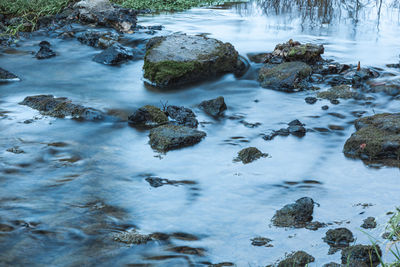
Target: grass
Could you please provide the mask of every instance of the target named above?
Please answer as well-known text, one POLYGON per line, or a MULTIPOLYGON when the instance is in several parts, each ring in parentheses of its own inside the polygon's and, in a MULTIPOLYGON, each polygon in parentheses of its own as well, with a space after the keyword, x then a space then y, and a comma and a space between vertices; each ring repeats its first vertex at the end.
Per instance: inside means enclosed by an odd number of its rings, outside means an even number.
POLYGON ((181 11, 192 7, 203 6, 208 6, 222 1, 208 0, 112 0, 116 3, 128 8, 137 9, 149 9, 155 11, 181 11))

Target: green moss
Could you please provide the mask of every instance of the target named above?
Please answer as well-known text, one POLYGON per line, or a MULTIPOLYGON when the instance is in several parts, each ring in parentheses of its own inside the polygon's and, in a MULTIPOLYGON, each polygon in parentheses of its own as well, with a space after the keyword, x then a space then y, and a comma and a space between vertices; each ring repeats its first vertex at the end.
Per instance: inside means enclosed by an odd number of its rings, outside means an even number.
POLYGON ((162 124, 168 122, 168 118, 163 111, 162 111, 158 108, 154 106, 150 105, 147 105, 142 108, 146 109, 152 118, 152 121, 158 124, 162 124))
POLYGON ((182 78, 193 73, 200 64, 198 62, 192 61, 183 62, 171 61, 149 62, 145 60, 144 67, 143 65, 144 73, 144 77, 155 83, 159 85, 167 86, 172 82, 177 81, 182 78))
POLYGON ((317 97, 326 99, 330 100, 339 99, 337 98, 347 99, 351 98, 355 96, 355 92, 352 91, 348 85, 338 85, 340 86, 335 86, 326 91, 317 93, 317 97))
POLYGON ((304 45, 298 45, 300 46, 295 46, 291 48, 288 54, 289 57, 302 56, 306 54, 307 50, 306 46, 304 45))

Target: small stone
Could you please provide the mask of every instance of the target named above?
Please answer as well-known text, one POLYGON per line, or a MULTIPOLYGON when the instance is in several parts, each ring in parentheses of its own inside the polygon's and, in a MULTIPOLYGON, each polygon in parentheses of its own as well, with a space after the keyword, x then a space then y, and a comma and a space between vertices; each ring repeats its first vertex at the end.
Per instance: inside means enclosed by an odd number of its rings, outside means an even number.
POLYGON ((298 228, 305 227, 308 223, 312 221, 313 217, 312 217, 314 206, 314 200, 308 197, 299 198, 295 203, 286 205, 281 209, 276 212, 272 219, 273 225, 279 227, 294 227, 298 228))
POLYGON ((7 82, 20 81, 20 79, 14 74, 4 69, 0 68, 0 83, 3 82, 7 82))
POLYGON ((129 123, 133 125, 142 126, 147 126, 151 127, 158 126, 164 124, 168 122, 168 118, 165 113, 158 108, 154 106, 150 105, 147 105, 140 108, 133 113, 135 114, 130 115, 128 118, 129 123))
POLYGON ((331 101, 330 99, 330 103, 334 105, 336 105, 340 104, 340 101, 336 99, 332 99, 331 101))
POLYGON ((354 238, 352 232, 346 228, 338 228, 336 229, 331 229, 326 232, 326 236, 322 239, 334 250, 330 250, 330 254, 332 254, 337 251, 334 249, 339 249, 341 248, 348 247, 351 242, 354 242, 354 238))
POLYGON ((188 108, 175 106, 168 106, 166 110, 167 115, 172 119, 179 125, 185 126, 193 128, 197 128, 198 124, 198 119, 197 121, 196 116, 192 110, 188 108))
POLYGON ((46 41, 43 41, 39 43, 40 49, 36 54, 35 57, 40 60, 45 59, 46 59, 57 56, 56 55, 56 53, 50 48, 51 44, 50 43, 46 41))
POLYGON ((236 159, 237 161, 241 161, 245 164, 247 164, 252 162, 262 157, 266 157, 269 155, 265 153, 262 153, 261 151, 254 147, 249 147, 244 149, 243 148, 240 152, 239 150, 238 156, 236 159))
POLYGON ((354 245, 356 246, 351 246, 342 250, 341 259, 343 265, 344 263, 346 267, 377 267, 380 263, 380 258, 382 257, 382 253, 380 248, 378 245, 374 246, 368 245, 354 245))
POLYGON ((103 64, 108 65, 118 65, 131 59, 133 59, 133 52, 124 47, 120 45, 113 45, 102 52, 94 56, 93 61, 103 64))
POLYGON ((270 243, 272 240, 268 238, 262 237, 256 237, 250 240, 253 242, 251 244, 254 246, 261 246, 272 247, 272 245, 270 243))
POLYGON ((315 261, 315 258, 312 256, 303 251, 298 251, 288 255, 284 260, 278 263, 278 267, 304 267, 310 263, 315 261))
POLYGON ((215 99, 207 100, 200 103, 199 106, 202 109, 208 114, 214 117, 218 117, 221 116, 224 111, 227 110, 227 106, 226 105, 223 97, 221 96, 215 99))
POLYGON ((135 230, 133 230, 131 231, 121 232, 114 234, 114 240, 120 242, 128 244, 137 244, 135 245, 145 244, 151 240, 151 236, 150 235, 146 235, 140 234, 135 230))
POLYGON ((377 224, 374 217, 369 217, 365 219, 364 218, 363 224, 361 226, 362 228, 367 229, 371 229, 376 228, 377 224))
POLYGON ((26 152, 24 151, 17 146, 15 147, 13 147, 6 150, 8 152, 10 152, 16 154, 21 154, 26 152))
POLYGON ((288 125, 289 125, 288 130, 290 134, 300 137, 303 137, 306 133, 306 129, 304 128, 304 124, 300 122, 300 121, 296 119, 296 120, 291 121, 288 125))
POLYGON ((317 98, 313 97, 306 97, 305 100, 306 103, 309 104, 315 104, 317 102, 317 98))

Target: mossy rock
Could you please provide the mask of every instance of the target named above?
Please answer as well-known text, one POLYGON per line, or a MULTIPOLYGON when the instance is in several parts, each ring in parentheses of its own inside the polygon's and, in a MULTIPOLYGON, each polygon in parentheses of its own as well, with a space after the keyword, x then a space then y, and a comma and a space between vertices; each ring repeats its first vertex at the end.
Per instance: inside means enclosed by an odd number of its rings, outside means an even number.
POLYGON ((144 126, 152 127, 167 123, 168 122, 168 118, 164 112, 160 109, 154 106, 150 105, 147 105, 142 107, 135 111, 132 115, 128 117, 129 122, 131 125, 144 126))
POLYGON ((380 265, 380 258, 382 257, 382 253, 380 248, 378 245, 374 246, 368 245, 354 245, 356 246, 351 246, 342 250, 341 260, 343 265, 350 267, 374 267, 380 265))
POLYGON ((304 267, 308 265, 310 263, 315 261, 315 258, 307 253, 303 251, 298 251, 288 255, 285 259, 279 262, 277 266, 280 267, 304 267))
POLYGON ((190 146, 198 143, 206 136, 206 132, 199 131, 185 126, 171 125, 164 125, 152 129, 149 134, 150 142, 149 142, 152 148, 160 152, 166 152, 170 150, 177 149, 184 147, 190 146))
POLYGON ((277 65, 271 64, 267 64, 263 66, 260 70, 258 79, 262 87, 277 90, 279 91, 292 92, 303 90, 307 88, 307 84, 306 82, 312 72, 312 68, 304 62, 294 61, 296 62, 285 62, 277 65))
POLYGON ((221 74, 235 71, 239 60, 238 53, 230 43, 224 43, 218 40, 201 36, 194 36, 183 34, 175 34, 165 37, 156 37, 149 40, 143 66, 144 72, 144 77, 154 84, 159 87, 167 87, 181 85, 196 82, 215 77, 221 74))
POLYGON ((323 45, 319 45, 308 43, 304 44, 291 40, 287 42, 282 44, 278 44, 275 49, 272 55, 282 57, 284 61, 300 61, 312 64, 322 60, 321 56, 324 52, 324 48, 323 45))
POLYGON ((384 113, 362 118, 355 121, 356 132, 352 134, 350 138, 345 143, 343 151, 346 156, 354 158, 360 158, 368 163, 373 162, 378 162, 387 165, 400 167, 400 113, 384 113))
POLYGON ((317 97, 330 100, 341 99, 349 99, 354 97, 358 95, 355 91, 352 90, 350 86, 346 85, 339 85, 331 88, 326 91, 317 93, 317 97))
POLYGON ((262 157, 266 157, 269 155, 265 153, 263 153, 258 149, 255 147, 247 147, 249 148, 242 149, 242 150, 238 152, 238 156, 236 159, 236 161, 241 161, 245 164, 251 163, 252 162, 262 157))
POLYGON ((314 203, 313 199, 308 197, 304 197, 299 199, 294 203, 286 205, 282 208, 276 212, 271 221, 272 221, 273 225, 279 227, 294 227, 299 228, 304 227, 312 221, 313 217, 314 203))

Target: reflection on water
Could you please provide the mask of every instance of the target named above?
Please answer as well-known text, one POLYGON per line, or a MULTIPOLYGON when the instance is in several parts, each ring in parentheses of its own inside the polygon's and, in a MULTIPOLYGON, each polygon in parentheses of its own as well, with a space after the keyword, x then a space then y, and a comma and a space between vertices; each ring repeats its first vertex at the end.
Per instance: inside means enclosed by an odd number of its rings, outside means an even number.
MULTIPOLYGON (((353 131, 353 121, 360 116, 383 112, 399 112, 400 101, 384 95, 370 94, 371 102, 359 100, 342 100, 338 106, 322 99, 313 105, 306 104, 303 100, 314 92, 287 94, 261 88, 256 80, 258 65, 252 63, 246 75, 237 80, 232 74, 182 90, 166 92, 145 88, 142 78, 142 61, 134 61, 115 68, 97 64, 91 60, 98 50, 82 45, 74 39, 62 40, 41 35, 21 43, 17 54, 1 50, 0 66, 22 77, 21 83, 0 84, 0 265, 105 266, 206 266, 212 263, 233 262, 239 266, 263 266, 273 263, 287 252, 302 249, 316 257, 315 267, 333 261, 340 262, 340 254, 327 255, 328 245, 321 241, 327 228, 314 231, 299 229, 277 229, 269 224, 275 210, 304 196, 310 196, 321 205, 315 208, 314 219, 324 223, 343 224, 354 232, 358 243, 368 243, 368 237, 357 230, 365 217, 374 216, 380 225, 388 219, 387 212, 397 205, 399 169, 390 168, 369 168, 360 161, 346 159, 342 153, 343 144, 353 131), (200 144, 165 154, 155 153, 148 144, 148 132, 135 129, 123 121, 85 122, 44 117, 28 107, 18 105, 27 95, 50 94, 67 97, 77 103, 107 111, 124 119, 138 107, 149 104, 160 106, 160 102, 192 108, 207 136, 200 144), (269 131, 279 129, 297 118, 311 130, 303 138, 279 136, 268 142, 261 137, 269 131), (199 102, 224 95, 228 108, 225 118, 218 120, 209 117, 196 107, 199 102), (233 161, 240 149, 253 145, 272 156, 245 165, 233 161), (46 61, 37 61, 31 53, 43 39, 49 40, 59 56, 46 61), (138 245, 115 242, 115 233, 136 232, 144 236, 152 236, 151 241, 138 245), (255 236, 273 240, 273 247, 250 245, 255 236), (329 104, 328 112, 320 108, 329 104)), ((223 8, 201 8, 179 13, 141 16, 138 23, 145 25, 164 25, 165 29, 157 35, 181 32, 192 34, 206 33, 212 37, 231 42, 244 57, 248 53, 272 51, 276 44, 292 39, 325 45, 325 57, 344 63, 357 63, 381 67, 387 75, 399 76, 399 70, 384 67, 388 63, 397 63, 400 47, 398 3, 394 1, 288 1, 255 1, 223 8)), ((124 40, 128 46, 144 36, 127 35, 124 40)), ((367 232, 379 238, 382 229, 367 232)))

